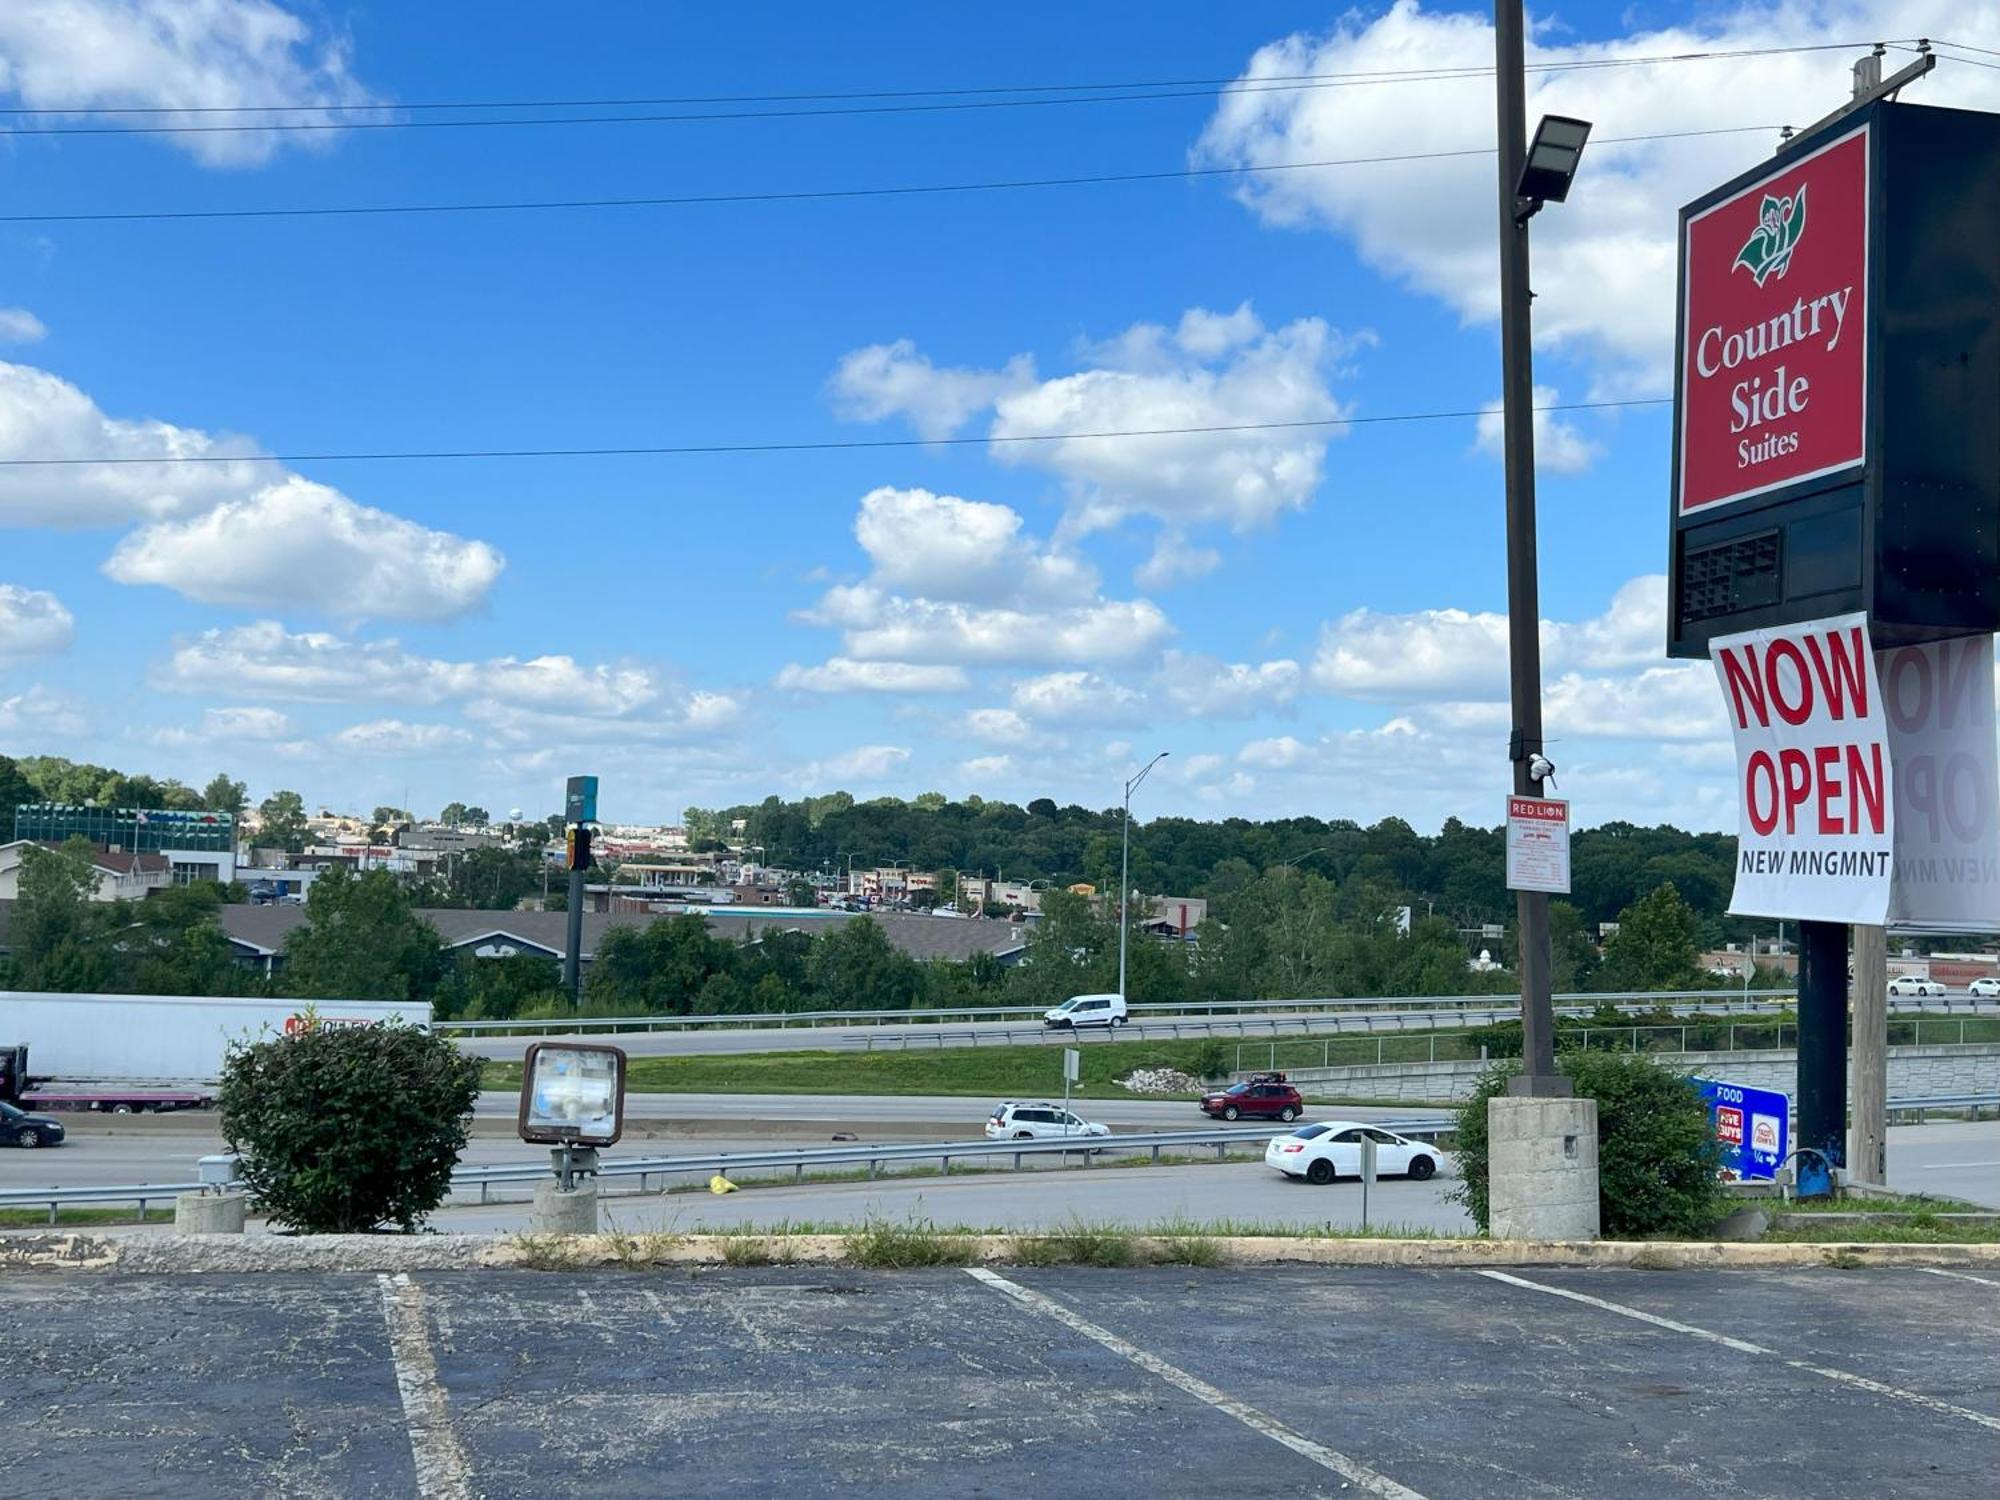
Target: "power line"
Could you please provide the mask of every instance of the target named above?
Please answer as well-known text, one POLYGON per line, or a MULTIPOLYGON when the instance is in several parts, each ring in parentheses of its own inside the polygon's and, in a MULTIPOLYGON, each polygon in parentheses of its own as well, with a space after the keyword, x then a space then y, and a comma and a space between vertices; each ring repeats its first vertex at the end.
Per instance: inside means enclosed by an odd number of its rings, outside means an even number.
MULTIPOLYGON (((848 106, 652 114, 580 115, 453 119, 313 120, 218 124, 42 126, 8 132, 16 136, 91 136, 434 129, 676 123, 971 111, 1310 91, 1329 88, 1466 80, 1491 76, 1490 67, 1386 71, 1335 75, 1278 75, 1207 86, 1099 85, 1124 90, 1116 93, 1057 92, 1094 86, 1043 86, 1056 97, 1013 99, 952 97, 963 94, 1025 90, 956 90, 848 95, 801 95, 798 99, 929 99, 941 101, 856 104, 848 106)), ((1872 43, 1828 44, 1551 62, 1537 65, 1534 72, 1564 72, 1697 61, 1730 60, 1873 45, 1872 43)), ((359 110, 484 108, 634 107, 654 100, 483 104, 371 105, 308 104, 263 107, 262 112, 308 112, 321 115, 359 110)), ((21 115, 143 113, 254 112, 254 106, 208 106, 185 109, 158 107, 95 110, 13 109, 0 112, 21 115)), ((789 96, 695 96, 661 103, 784 102, 789 96)))
MULTIPOLYGON (((540 99, 282 104, 117 106, 84 108, 49 106, 0 106, 0 115, 32 117, 75 115, 188 115, 386 110, 426 111, 522 108, 610 108, 721 104, 824 102, 1204 87, 1232 88, 1267 83, 1414 81, 1491 76, 1491 66, 1470 65, 1461 67, 1356 70, 1317 73, 1188 78, 805 93, 657 96, 626 98, 540 99)), ((1531 73, 1748 58, 1868 47, 1872 41, 1797 45, 1543 62, 1527 65, 1531 73)))
MULTIPOLYGON (((1493 155, 1492 146, 1299 162, 953 183, 611 198, 388 205, 348 205, 227 209, 0 214, 0 223, 62 223, 419 215, 744 204, 990 192, 1225 177, 1363 165, 1403 163, 1493 155)), ((1595 146, 1775 131, 1784 127, 1770 124, 1594 138, 1595 146)))
MULTIPOLYGON (((839 451, 1045 443, 1089 440, 1269 432, 1469 419, 1490 415, 1486 409, 1457 409, 1273 422, 1201 425, 1139 429, 928 438, 903 438, 550 448, 339 451, 244 455, 80 456, 0 459, 0 468, 43 468, 103 465, 166 465, 388 461, 683 456, 839 451)), ((1531 408, 1538 413, 1653 407, 1670 404, 1670 398, 1630 399, 1546 404, 1531 408)))

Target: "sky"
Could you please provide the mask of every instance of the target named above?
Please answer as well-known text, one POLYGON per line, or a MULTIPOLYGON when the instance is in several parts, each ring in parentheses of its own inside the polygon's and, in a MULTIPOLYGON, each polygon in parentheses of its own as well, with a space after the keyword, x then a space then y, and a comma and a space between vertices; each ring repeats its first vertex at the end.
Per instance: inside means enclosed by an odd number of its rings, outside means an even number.
MULTIPOLYGON (((1116 804, 1127 775, 1165 749, 1135 812, 1498 823, 1508 785, 1504 565, 1497 342, 1490 11, 1439 4, 1303 5, 720 7, 290 0, 8 0, 0 26, 0 458, 124 461, 0 466, 0 754, 59 754, 201 783, 217 770, 327 806, 557 810, 566 774, 597 773, 607 822, 670 822, 685 808, 832 791, 1116 804), (737 202, 229 218, 230 211, 736 196, 737 202), (760 450, 637 455, 364 459, 355 455, 650 447, 760 450), (1045 440, 1048 435, 1259 426, 1259 430, 1045 440), (970 191, 801 195, 998 183, 970 191)), ((1710 667, 1663 657, 1675 211, 1841 101, 1865 43, 1927 36, 1961 44, 1907 100, 2000 110, 2000 41, 2000 11, 1946 0, 1729 6, 1643 3, 1534 8, 1528 108, 1596 123, 1574 194, 1534 220, 1536 375, 1538 418, 1542 631, 1550 756, 1575 821, 1733 825, 1732 755, 1710 667), (1654 63, 1631 60, 1782 47, 1822 49, 1654 63)))

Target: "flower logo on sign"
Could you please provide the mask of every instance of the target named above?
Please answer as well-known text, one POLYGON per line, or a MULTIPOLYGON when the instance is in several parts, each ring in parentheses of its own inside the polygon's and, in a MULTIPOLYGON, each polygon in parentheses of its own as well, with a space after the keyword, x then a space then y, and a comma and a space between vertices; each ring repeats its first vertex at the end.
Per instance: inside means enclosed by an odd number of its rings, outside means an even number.
POLYGON ((1784 276, 1806 224, 1806 185, 1801 184, 1796 194, 1789 197, 1765 195, 1760 204, 1758 225, 1740 250, 1732 266, 1747 268, 1760 288, 1771 278, 1784 276))

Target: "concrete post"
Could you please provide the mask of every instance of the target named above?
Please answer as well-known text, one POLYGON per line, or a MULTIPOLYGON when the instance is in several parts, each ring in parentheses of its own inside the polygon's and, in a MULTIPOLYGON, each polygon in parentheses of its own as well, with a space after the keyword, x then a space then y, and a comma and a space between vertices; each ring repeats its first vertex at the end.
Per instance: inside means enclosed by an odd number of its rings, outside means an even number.
POLYGON ((1594 1240, 1600 1231, 1597 1107, 1594 1100, 1555 1096, 1505 1095, 1488 1102, 1489 1228, 1494 1239, 1594 1240))
POLYGON ((1846 1162, 1854 1179, 1886 1186, 1887 1005, 1886 930, 1878 925, 1856 925, 1853 930, 1852 1042, 1849 1089, 1851 1114, 1846 1162))
POLYGON ((241 1192, 207 1193, 197 1192, 178 1195, 175 1201, 175 1232, 184 1235, 241 1234, 245 1232, 247 1197, 241 1192))
POLYGON ((534 1232, 553 1234, 596 1234, 598 1230, 598 1191, 594 1182, 587 1181, 565 1191, 557 1180, 550 1179, 535 1184, 531 1220, 534 1232))

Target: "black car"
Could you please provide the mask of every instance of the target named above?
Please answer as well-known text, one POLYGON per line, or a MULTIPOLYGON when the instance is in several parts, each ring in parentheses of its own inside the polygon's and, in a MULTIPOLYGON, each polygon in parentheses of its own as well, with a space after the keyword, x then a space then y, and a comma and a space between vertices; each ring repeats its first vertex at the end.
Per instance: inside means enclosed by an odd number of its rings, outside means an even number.
POLYGON ((59 1145, 65 1140, 65 1127, 57 1120, 48 1116, 28 1113, 10 1104, 0 1102, 0 1144, 30 1148, 59 1145))

